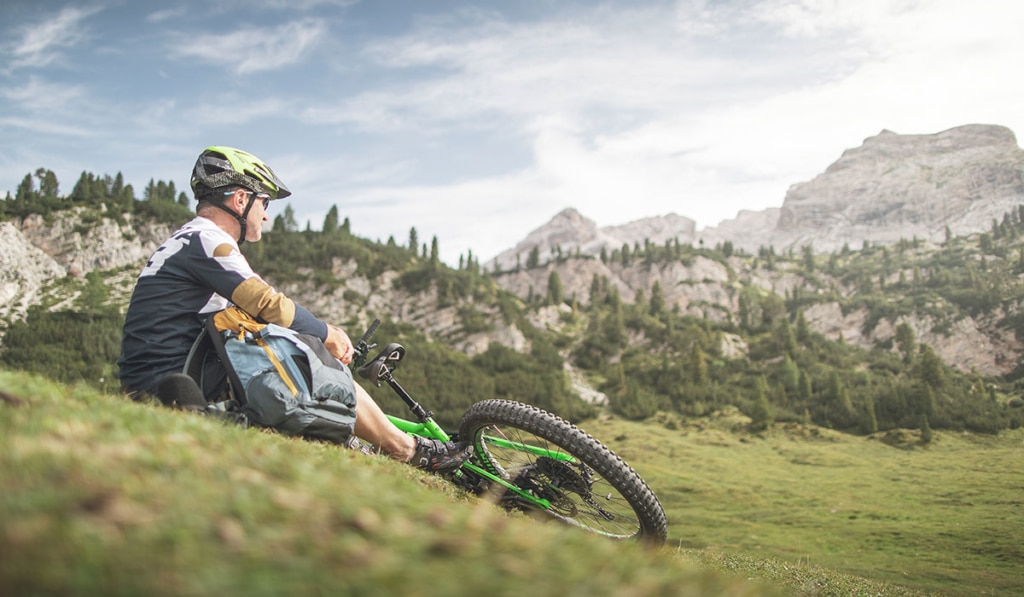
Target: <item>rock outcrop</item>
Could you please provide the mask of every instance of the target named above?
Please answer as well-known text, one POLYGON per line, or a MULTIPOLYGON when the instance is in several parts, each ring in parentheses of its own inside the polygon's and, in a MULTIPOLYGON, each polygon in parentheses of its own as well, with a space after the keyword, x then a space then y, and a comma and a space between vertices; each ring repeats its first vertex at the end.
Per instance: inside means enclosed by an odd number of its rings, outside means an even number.
POLYGON ((59 212, 49 217, 34 215, 10 222, 0 222, 0 320, 7 321, 24 316, 29 306, 39 303, 45 290, 56 281, 67 276, 82 277, 94 270, 108 271, 129 266, 140 266, 173 230, 172 226, 145 221, 137 222, 129 213, 116 220, 98 216, 93 212, 89 215, 83 207, 59 212))
POLYGON ((830 252, 844 247, 859 248, 865 243, 892 244, 902 239, 919 239, 940 242, 948 235, 961 236, 986 231, 1009 210, 1024 202, 1024 153, 1010 129, 991 125, 968 125, 929 135, 900 135, 887 130, 865 140, 861 147, 845 151, 839 159, 813 180, 791 186, 780 209, 763 211, 764 219, 757 223, 749 213, 744 215, 698 234, 706 244, 729 240, 737 247, 752 253, 762 246, 773 246, 779 251, 809 245, 817 252, 830 252))
POLYGON ((37 247, 12 222, 0 222, 0 291, 0 319, 4 320, 23 315, 31 305, 37 302, 44 287, 50 282, 66 275, 66 269, 53 258, 37 247))

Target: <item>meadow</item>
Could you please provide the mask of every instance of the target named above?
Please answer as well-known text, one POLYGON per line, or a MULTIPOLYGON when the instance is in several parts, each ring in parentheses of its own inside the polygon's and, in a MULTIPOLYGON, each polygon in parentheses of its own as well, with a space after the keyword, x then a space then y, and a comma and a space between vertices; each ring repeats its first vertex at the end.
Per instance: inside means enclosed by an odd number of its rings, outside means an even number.
POLYGON ((657 551, 614 542, 505 513, 460 492, 442 480, 388 460, 141 404, 79 386, 67 386, 25 374, 0 371, 0 578, 1 594, 207 595, 344 594, 730 595, 829 595, 1014 594, 1024 583, 1020 551, 1023 435, 1018 431, 997 437, 937 433, 929 447, 918 446, 913 436, 865 438, 845 436, 814 427, 778 427, 760 436, 742 432, 743 419, 735 414, 693 422, 663 415, 641 425, 606 416, 581 425, 629 459, 661 497, 671 520, 669 544, 657 551))
POLYGON ((607 417, 583 425, 596 436, 604 438, 646 478, 659 495, 670 518, 670 541, 687 552, 717 552, 811 564, 862 577, 950 595, 1019 595, 1024 578, 1024 430, 1007 431, 999 436, 949 432, 936 433, 930 443, 922 445, 917 431, 898 430, 866 437, 843 434, 817 427, 794 424, 780 425, 763 434, 746 434, 744 417, 734 414, 688 421, 662 414, 661 425, 635 424, 607 417))

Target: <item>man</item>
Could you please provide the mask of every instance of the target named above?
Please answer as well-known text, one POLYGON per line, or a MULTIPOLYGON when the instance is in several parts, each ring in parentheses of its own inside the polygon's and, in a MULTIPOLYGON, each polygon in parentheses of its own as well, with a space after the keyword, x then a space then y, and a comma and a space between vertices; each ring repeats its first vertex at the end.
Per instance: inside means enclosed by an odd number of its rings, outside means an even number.
MULTIPOLYGON (((270 201, 292 195, 267 164, 251 154, 231 147, 213 146, 200 153, 191 178, 191 187, 198 202, 197 217, 183 226, 158 248, 141 272, 126 315, 118 370, 123 388, 133 396, 156 395, 160 380, 183 370, 190 348, 202 330, 205 319, 233 304, 261 322, 273 323, 320 340, 331 355, 347 366, 355 350, 347 333, 323 321, 269 285, 254 272, 238 248, 242 242, 260 242, 270 201)), ((350 432, 397 459, 435 472, 457 468, 467 458, 467 448, 411 436, 395 427, 361 385, 352 383, 357 415, 350 432)))

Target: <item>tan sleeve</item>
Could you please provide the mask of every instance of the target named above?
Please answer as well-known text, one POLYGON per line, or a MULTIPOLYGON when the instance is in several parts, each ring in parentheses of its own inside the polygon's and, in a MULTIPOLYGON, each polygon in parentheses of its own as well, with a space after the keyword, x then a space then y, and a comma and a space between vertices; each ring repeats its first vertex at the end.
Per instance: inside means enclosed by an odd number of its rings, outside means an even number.
POLYGON ((229 299, 248 313, 265 321, 286 327, 290 327, 295 319, 296 310, 295 303, 285 295, 278 292, 257 276, 244 281, 236 287, 229 299))
POLYGON ((213 257, 217 258, 230 256, 233 252, 237 252, 234 247, 228 244, 221 244, 216 247, 213 252, 213 257))

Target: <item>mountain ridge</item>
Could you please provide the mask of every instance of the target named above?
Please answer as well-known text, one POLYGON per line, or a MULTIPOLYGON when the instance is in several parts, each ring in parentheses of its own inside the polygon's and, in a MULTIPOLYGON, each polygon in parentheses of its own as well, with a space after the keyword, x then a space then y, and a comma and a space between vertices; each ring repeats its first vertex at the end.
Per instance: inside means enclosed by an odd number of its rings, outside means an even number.
POLYGON ((559 247, 564 251, 593 255, 626 245, 675 241, 710 247, 726 243, 751 254, 763 247, 774 247, 777 252, 809 246, 818 253, 871 243, 890 245, 912 237, 939 243, 948 235, 961 236, 982 232, 1011 208, 1024 202, 1024 154, 1011 130, 999 125, 967 124, 933 134, 901 135, 884 128, 879 134, 865 139, 861 146, 845 150, 839 158, 812 180, 796 183, 789 187, 781 207, 739 211, 735 217, 697 231, 693 219, 673 213, 600 228, 574 207, 565 209, 511 248, 500 253, 488 263, 497 270, 509 269, 536 247, 543 253, 559 247), (578 223, 574 235, 567 223, 578 223))

